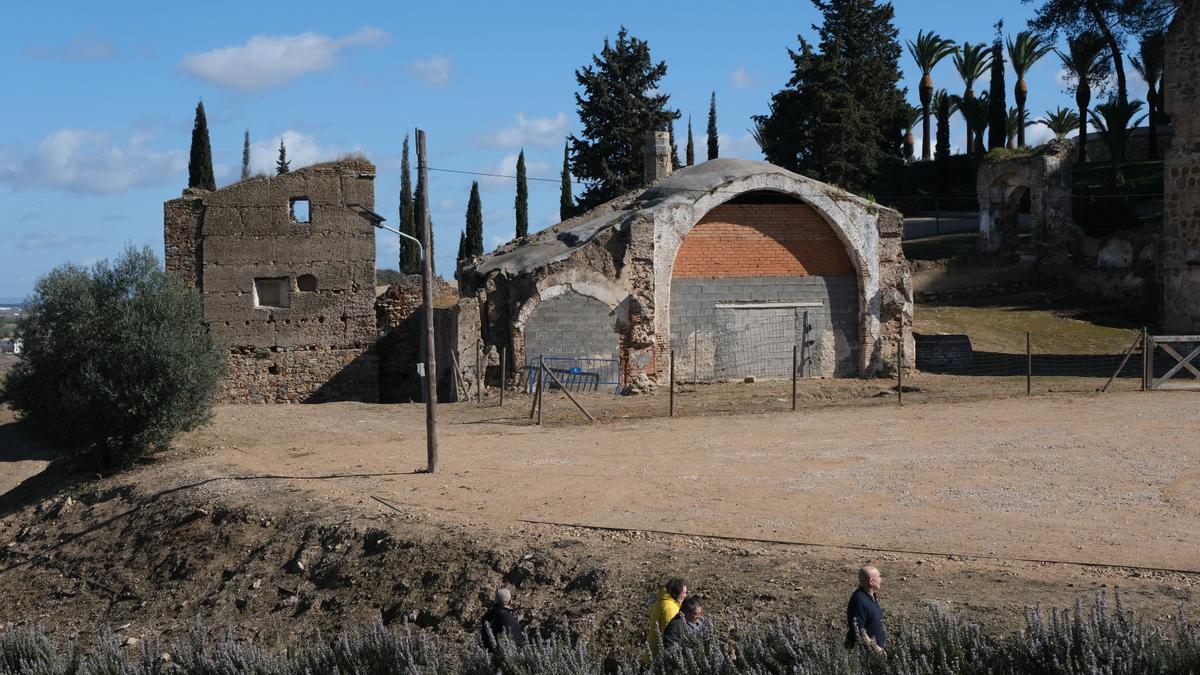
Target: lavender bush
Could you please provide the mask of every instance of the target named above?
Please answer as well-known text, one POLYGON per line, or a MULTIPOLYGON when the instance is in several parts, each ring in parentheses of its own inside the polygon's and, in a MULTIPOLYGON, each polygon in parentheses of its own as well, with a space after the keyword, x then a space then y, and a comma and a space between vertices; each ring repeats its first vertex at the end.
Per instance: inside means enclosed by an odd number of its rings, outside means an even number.
POLYGON ((418 675, 749 675, 784 673, 910 675, 1009 673, 1114 675, 1200 673, 1200 636, 1196 626, 1180 618, 1169 628, 1144 623, 1122 608, 1118 599, 1111 605, 1100 596, 1088 608, 1079 603, 1073 611, 1031 609, 1024 629, 1010 636, 988 636, 973 625, 932 609, 922 620, 893 619, 887 657, 864 648, 848 651, 841 646, 841 634, 815 633, 794 618, 749 621, 730 616, 719 630, 693 637, 684 649, 667 651, 652 663, 631 646, 597 645, 569 638, 569 631, 530 637, 529 644, 519 651, 505 638, 497 655, 490 654, 476 641, 452 645, 430 633, 373 625, 328 641, 318 638, 308 645, 277 654, 233 638, 230 633, 215 640, 200 626, 167 647, 150 638, 133 655, 111 634, 102 635, 93 649, 85 652, 74 639, 59 645, 38 628, 20 627, 0 633, 0 674, 67 675, 160 675, 184 673, 206 675, 379 675, 397 673, 418 675))

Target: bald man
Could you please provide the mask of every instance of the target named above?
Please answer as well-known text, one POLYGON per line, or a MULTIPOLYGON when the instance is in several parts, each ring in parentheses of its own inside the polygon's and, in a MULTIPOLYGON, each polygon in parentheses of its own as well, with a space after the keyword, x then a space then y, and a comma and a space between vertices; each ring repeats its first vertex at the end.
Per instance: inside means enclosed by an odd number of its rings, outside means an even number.
POLYGON ((864 634, 868 644, 881 652, 886 649, 886 632, 884 626, 883 609, 879 606, 876 594, 881 585, 881 575, 875 567, 867 565, 859 569, 858 576, 858 586, 849 600, 847 611, 847 635, 845 644, 847 648, 852 648, 856 643, 860 633, 864 634))

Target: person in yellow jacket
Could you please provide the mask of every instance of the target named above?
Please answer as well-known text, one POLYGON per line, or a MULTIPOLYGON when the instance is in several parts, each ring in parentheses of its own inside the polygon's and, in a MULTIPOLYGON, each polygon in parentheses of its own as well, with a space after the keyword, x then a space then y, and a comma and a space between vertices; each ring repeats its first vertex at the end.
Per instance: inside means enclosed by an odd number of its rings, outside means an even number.
POLYGON ((667 626, 680 610, 681 604, 687 595, 687 587, 685 581, 679 578, 672 578, 662 587, 658 591, 656 600, 651 608, 647 639, 652 657, 657 658, 660 652, 662 635, 667 626))

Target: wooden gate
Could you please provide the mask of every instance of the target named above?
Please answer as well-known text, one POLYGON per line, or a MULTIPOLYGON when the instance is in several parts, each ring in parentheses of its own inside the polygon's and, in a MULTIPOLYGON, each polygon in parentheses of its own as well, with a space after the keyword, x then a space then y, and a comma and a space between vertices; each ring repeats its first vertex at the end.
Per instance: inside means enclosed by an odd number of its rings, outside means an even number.
POLYGON ((1143 376, 1146 388, 1154 390, 1179 389, 1200 390, 1200 370, 1197 366, 1200 360, 1200 335, 1178 335, 1174 336, 1148 336, 1149 348, 1143 351, 1146 359, 1143 376), (1155 377, 1155 358, 1160 350, 1175 361, 1161 376, 1155 377), (1185 370, 1185 377, 1175 378, 1185 370), (1181 355, 1180 350, 1187 350, 1186 355, 1181 355))

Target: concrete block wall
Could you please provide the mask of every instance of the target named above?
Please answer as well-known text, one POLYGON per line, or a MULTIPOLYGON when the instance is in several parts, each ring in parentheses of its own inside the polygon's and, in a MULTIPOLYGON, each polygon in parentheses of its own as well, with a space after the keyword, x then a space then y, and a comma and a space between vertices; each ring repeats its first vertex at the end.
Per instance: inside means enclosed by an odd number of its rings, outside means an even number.
POLYGON ((676 352, 676 363, 684 377, 695 372, 701 380, 733 378, 751 375, 770 377, 790 377, 792 346, 800 344, 804 336, 803 319, 807 311, 810 346, 804 350, 810 360, 802 372, 807 376, 857 376, 859 368, 857 281, 853 276, 823 277, 766 277, 678 278, 673 280, 671 298, 671 343, 676 352), (752 308, 748 305, 765 303, 811 305, 794 307, 752 308), (718 307, 726 304, 743 305, 736 308, 718 307))
POLYGON ((206 319, 215 338, 229 346, 232 360, 222 398, 230 402, 287 402, 322 399, 378 400, 378 380, 375 355, 367 353, 377 337, 374 297, 375 249, 373 224, 347 205, 374 209, 374 166, 364 160, 350 160, 302 168, 287 174, 248 180, 211 192, 188 190, 182 199, 169 201, 164 208, 164 232, 169 270, 194 283, 202 291, 206 319), (255 279, 282 278, 289 299, 285 306, 258 306, 255 279), (298 199, 309 200, 309 219, 304 223, 293 216, 292 202, 298 199), (193 245, 187 249, 187 228, 194 230, 193 245), (315 285, 300 284, 301 276, 315 285))
POLYGON ((1187 334, 1200 332, 1200 48, 1200 0, 1188 0, 1182 3, 1168 33, 1165 54, 1165 104, 1175 126, 1175 137, 1165 159, 1164 174, 1163 286, 1163 323, 1167 332, 1187 334))
POLYGON ((524 331, 525 341, 524 357, 528 366, 539 356, 575 356, 603 359, 617 359, 619 352, 619 339, 616 330, 616 321, 611 310, 605 303, 574 291, 569 291, 560 295, 542 301, 534 308, 526 322, 524 331))

